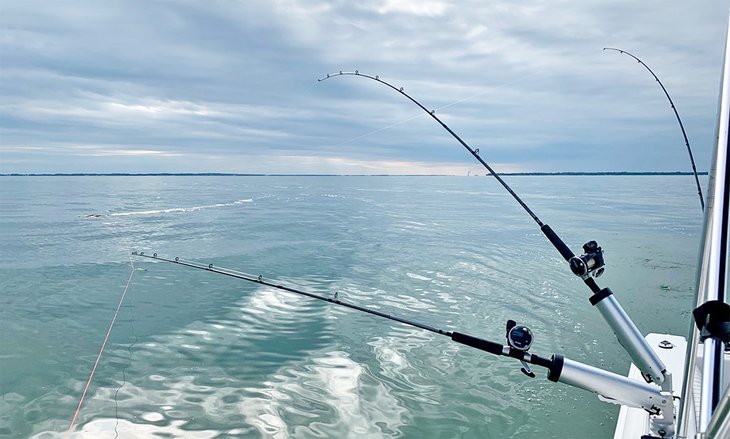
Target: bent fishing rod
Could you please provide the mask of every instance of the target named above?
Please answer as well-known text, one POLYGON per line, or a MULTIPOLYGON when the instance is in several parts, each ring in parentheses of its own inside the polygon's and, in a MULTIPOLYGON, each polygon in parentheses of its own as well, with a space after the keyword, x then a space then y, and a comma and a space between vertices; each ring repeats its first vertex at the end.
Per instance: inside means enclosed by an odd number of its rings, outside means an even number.
POLYGON ((649 71, 661 88, 666 96, 675 115, 683 136, 684 140, 689 156, 696 184, 698 196, 700 200, 701 208, 704 212, 704 200, 693 155, 685 129, 677 109, 667 90, 656 74, 653 72, 651 68, 640 59, 631 53, 617 48, 605 47, 603 50, 615 51, 631 57, 649 71))
POLYGON ((435 110, 429 110, 417 100, 405 92, 403 87, 397 87, 377 76, 373 76, 356 71, 345 71, 329 74, 317 81, 321 82, 335 77, 352 76, 372 80, 397 92, 415 104, 432 118, 465 148, 481 165, 487 169, 504 188, 523 208, 537 224, 542 232, 569 265, 572 272, 583 280, 593 294, 589 299, 592 305, 597 308, 616 336, 620 343, 648 383, 654 382, 661 385, 664 390, 671 389, 671 375, 662 361, 649 345, 634 323, 619 303, 609 288, 600 288, 595 279, 603 273, 605 264, 602 248, 594 241, 589 241, 583 245, 583 253, 577 257, 550 226, 542 222, 521 198, 491 166, 480 156, 478 148, 472 148, 445 123, 436 114, 435 110))
POLYGON ((506 345, 459 332, 447 330, 355 304, 341 299, 337 291, 331 296, 314 293, 266 279, 261 275, 255 275, 222 267, 185 260, 176 257, 171 259, 160 256, 156 253, 149 255, 143 252, 133 251, 131 255, 218 274, 325 302, 382 318, 448 337, 453 341, 497 356, 505 356, 519 360, 522 365, 521 372, 531 378, 536 376, 529 365, 533 365, 546 368, 548 372, 547 379, 553 382, 558 382, 595 393, 611 402, 645 410, 654 415, 661 415, 663 419, 673 420, 674 406, 672 394, 653 385, 638 381, 554 354, 549 358, 544 357, 528 352, 534 340, 533 333, 527 326, 519 325, 514 320, 508 320, 506 326, 506 345))

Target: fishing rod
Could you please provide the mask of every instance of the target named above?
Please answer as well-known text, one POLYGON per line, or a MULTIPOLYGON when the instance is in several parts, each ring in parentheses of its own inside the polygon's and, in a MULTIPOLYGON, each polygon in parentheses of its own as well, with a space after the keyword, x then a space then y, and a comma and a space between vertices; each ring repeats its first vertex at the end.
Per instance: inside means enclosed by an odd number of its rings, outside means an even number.
POLYGON ((605 263, 602 248, 593 240, 586 242, 583 246, 583 253, 577 257, 572 251, 550 226, 542 222, 537 216, 493 168, 480 156, 478 148, 472 148, 445 123, 436 114, 434 110, 429 110, 417 100, 405 92, 403 87, 397 87, 377 76, 367 75, 356 70, 351 72, 341 71, 318 79, 319 82, 336 77, 351 76, 372 80, 397 92, 416 105, 429 115, 460 143, 478 162, 484 166, 523 208, 539 226, 541 231, 568 263, 572 273, 581 278, 593 294, 589 299, 592 305, 597 308, 616 336, 620 343, 648 383, 654 382, 660 384, 665 391, 671 389, 671 375, 662 361, 649 345, 609 288, 600 288, 595 279, 604 272, 605 263))
POLYGON ((656 81, 660 86, 668 100, 675 115, 683 136, 690 160, 701 205, 701 208, 704 212, 704 200, 695 163, 689 141, 681 119, 677 109, 666 88, 651 68, 640 59, 631 53, 617 48, 606 47, 602 49, 605 50, 615 51, 629 56, 636 60, 640 64, 649 71, 656 81))
POLYGON ((549 359, 529 352, 534 339, 533 333, 527 326, 519 325, 513 320, 507 320, 505 335, 507 340, 507 345, 459 332, 447 330, 362 306, 342 300, 337 292, 330 296, 310 292, 275 282, 256 275, 213 265, 184 260, 177 257, 171 259, 160 256, 156 253, 149 255, 142 252, 132 251, 131 255, 218 274, 310 298, 358 311, 448 337, 453 341, 497 356, 505 356, 519 360, 522 365, 521 372, 531 378, 536 376, 529 365, 546 368, 548 372, 547 379, 553 382, 558 382, 595 393, 608 401, 643 409, 652 414, 662 416, 654 417, 655 429, 667 431, 672 428, 674 406, 672 394, 653 385, 638 381, 554 354, 549 359))

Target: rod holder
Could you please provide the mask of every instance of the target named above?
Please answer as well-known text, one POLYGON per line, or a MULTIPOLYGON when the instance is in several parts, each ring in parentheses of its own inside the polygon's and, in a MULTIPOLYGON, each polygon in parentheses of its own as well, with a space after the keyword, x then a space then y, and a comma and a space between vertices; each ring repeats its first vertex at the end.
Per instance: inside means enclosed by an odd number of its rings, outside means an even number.
MULTIPOLYGON (((592 305, 596 307, 604 319, 611 328, 621 345, 628 354, 647 382, 652 382, 662 385, 666 379, 666 366, 644 338, 634 323, 613 295, 609 288, 604 288, 589 299, 592 305)), ((664 389, 668 390, 665 384, 664 389)))
POLYGON ((558 382, 595 393, 604 401, 627 406, 644 409, 652 415, 650 419, 650 431, 663 437, 673 437, 675 426, 674 421, 675 409, 672 392, 663 391, 657 386, 632 379, 588 365, 555 355, 552 359, 552 364, 549 370, 548 379, 554 382, 558 382))

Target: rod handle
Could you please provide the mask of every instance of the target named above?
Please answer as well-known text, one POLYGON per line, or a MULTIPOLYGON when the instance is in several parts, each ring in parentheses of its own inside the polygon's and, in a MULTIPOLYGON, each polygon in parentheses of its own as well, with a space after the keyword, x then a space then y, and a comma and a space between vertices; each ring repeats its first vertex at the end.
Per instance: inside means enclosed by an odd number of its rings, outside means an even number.
POLYGON ((551 228, 548 224, 544 224, 541 226, 541 230, 543 233, 558 251, 565 260, 568 261, 575 256, 573 252, 570 249, 562 240, 551 228))
POLYGON ((502 355, 504 346, 498 343, 493 342, 468 335, 457 332, 452 332, 451 337, 453 341, 496 355, 502 355))

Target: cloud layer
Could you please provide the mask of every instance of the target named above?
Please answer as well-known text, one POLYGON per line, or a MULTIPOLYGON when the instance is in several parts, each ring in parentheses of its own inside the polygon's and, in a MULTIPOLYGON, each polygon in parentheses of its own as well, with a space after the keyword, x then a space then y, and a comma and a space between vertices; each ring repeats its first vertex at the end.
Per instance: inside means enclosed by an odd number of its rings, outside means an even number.
POLYGON ((387 88, 361 78, 343 77, 317 83, 316 79, 333 72, 358 69, 400 85, 439 115, 499 171, 654 170, 690 170, 681 134, 664 95, 649 74, 628 56, 601 51, 604 46, 619 47, 640 57, 661 77, 682 115, 700 169, 708 169, 727 16, 726 2, 681 3, 620 1, 611 2, 553 1, 508 2, 379 0, 362 2, 283 0, 263 2, 231 1, 159 1, 53 2, 1 0, 0 11, 0 172, 245 172, 278 173, 473 173, 479 169, 462 148, 420 110, 387 88))

